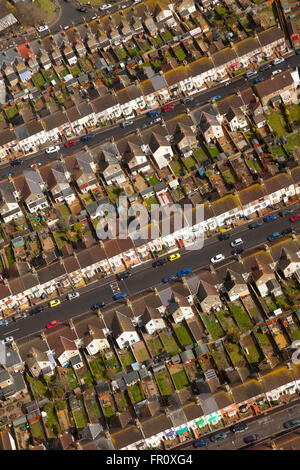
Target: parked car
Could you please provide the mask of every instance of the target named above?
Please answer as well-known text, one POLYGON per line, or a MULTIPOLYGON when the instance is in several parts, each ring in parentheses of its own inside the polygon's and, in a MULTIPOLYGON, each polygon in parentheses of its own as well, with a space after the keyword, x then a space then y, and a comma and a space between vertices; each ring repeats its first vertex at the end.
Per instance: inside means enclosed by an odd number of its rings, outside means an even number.
POLYGON ((249 229, 254 229, 263 224, 262 220, 258 220, 256 221, 255 221, 248 225, 249 229))
POLYGON ((161 266, 167 262, 166 259, 159 259, 152 263, 152 267, 156 268, 157 267, 161 266))
POLYGON ((7 319, 2 319, 4 320, 0 320, 0 327, 3 326, 8 326, 9 325, 9 321, 8 323, 7 319))
POLYGON ((87 8, 81 7, 80 8, 76 8, 76 10, 82 13, 86 13, 88 11, 87 8))
POLYGON ((254 83, 258 83, 263 81, 266 80, 262 77, 257 77, 254 81, 254 83))
POLYGON ((190 268, 185 268, 183 269, 182 270, 182 271, 177 272, 177 276, 180 278, 185 276, 191 273, 192 271, 192 269, 190 268))
POLYGON ((30 168, 33 168, 41 166, 43 164, 41 162, 37 162, 32 164, 31 163, 30 168))
POLYGON ((245 443, 248 443, 246 444, 254 442, 259 438, 258 434, 252 434, 248 436, 247 436, 243 439, 245 443))
POLYGON ((100 301, 95 304, 91 306, 91 310, 95 311, 96 310, 105 306, 105 303, 102 301, 100 301))
POLYGON ((263 218, 263 221, 267 223, 273 221, 277 219, 277 215, 273 214, 272 214, 270 215, 269 215, 263 218))
POLYGON ((123 299, 127 297, 127 293, 123 292, 119 292, 121 293, 114 294, 113 297, 114 300, 119 300, 123 299))
POLYGON ((292 227, 289 227, 285 228, 285 229, 281 231, 281 235, 284 236, 288 234, 293 232, 293 228, 292 227))
POLYGON ((23 164, 25 162, 21 159, 16 159, 10 162, 11 167, 12 166, 18 166, 23 164))
POLYGON ((292 222, 296 222, 296 221, 300 220, 300 213, 298 213, 294 214, 294 215, 290 217, 290 221, 292 222))
POLYGON ((158 117, 154 118, 154 119, 150 121, 150 125, 153 125, 157 123, 161 122, 162 118, 161 120, 161 117, 158 117))
POLYGON ((163 283, 167 283, 176 279, 176 276, 175 275, 171 275, 168 277, 164 277, 162 280, 163 283))
POLYGON ((248 427, 246 423, 238 423, 234 425, 231 429, 233 433, 237 433, 242 432, 248 429, 248 427))
POLYGON ((152 110, 148 111, 147 115, 150 117, 152 117, 160 114, 161 112, 161 110, 159 109, 155 109, 157 110, 152 110))
POLYGON ((162 108, 163 112, 166 112, 171 110, 175 108, 176 107, 172 104, 168 105, 166 105, 162 108))
POLYGON ((216 95, 210 98, 212 100, 218 100, 222 98, 222 96, 220 95, 216 95))
POLYGON ((37 27, 37 31, 39 32, 43 32, 48 30, 49 29, 47 25, 44 25, 37 27))
POLYGON ((182 256, 178 253, 173 253, 175 254, 170 254, 172 255, 168 256, 168 260, 172 262, 180 258, 182 256))
POLYGON ((246 71, 246 75, 245 73, 246 78, 250 78, 258 74, 258 72, 256 71, 248 71, 247 73, 246 71))
POLYGON ((215 442, 219 440, 222 440, 227 438, 227 433, 223 432, 219 432, 221 433, 218 433, 214 435, 210 436, 210 440, 213 442, 215 442))
POLYGON ((300 53, 300 49, 298 49, 295 51, 298 56, 300 53))
POLYGON ((280 69, 278 69, 272 72, 273 77, 274 76, 282 72, 282 70, 280 69))
POLYGON ((14 339, 14 338, 13 336, 9 336, 4 339, 2 340, 1 341, 2 344, 7 344, 11 343, 14 339))
POLYGON ((68 300, 72 300, 81 296, 80 295, 78 292, 73 292, 75 293, 71 293, 67 295, 68 300))
POLYGON ((134 124, 134 122, 129 120, 126 120, 124 121, 119 125, 123 128, 130 126, 134 124))
POLYGON ((225 257, 223 254, 218 254, 216 255, 210 260, 213 264, 221 261, 226 258, 225 257))
POLYGON ((47 322, 46 328, 48 329, 53 328, 61 324, 59 323, 61 322, 54 320, 52 322, 51 320, 48 324, 47 322))
POLYGON ((27 314, 24 312, 21 312, 17 313, 17 314, 13 316, 13 320, 16 321, 21 320, 19 319, 23 319, 27 317, 27 314))
POLYGON ((197 448, 203 447, 208 445, 209 443, 210 442, 206 439, 200 439, 196 441, 193 444, 194 447, 197 448))
POLYGON ((261 67, 260 71, 262 71, 262 72, 267 70, 271 68, 271 64, 267 64, 265 65, 262 67, 261 67))
POLYGON ((110 4, 103 4, 105 5, 101 5, 99 8, 99 10, 103 10, 101 11, 108 9, 112 7, 112 5, 110 4))
POLYGON ((300 425, 300 418, 295 418, 290 420, 289 420, 283 423, 283 427, 287 429, 291 428, 295 426, 300 425))
POLYGON ((229 234, 231 233, 226 232, 225 233, 221 233, 218 235, 218 239, 221 241, 229 239, 231 235, 229 234))
POLYGON ((230 244, 231 247, 235 247, 244 243, 242 239, 240 238, 236 238, 238 239, 233 240, 230 244))
POLYGON ((186 97, 182 99, 181 98, 181 103, 185 104, 193 101, 193 98, 191 97, 186 97))
POLYGON ((84 142, 85 142, 94 138, 95 136, 95 134, 91 133, 89 134, 85 134, 87 135, 82 136, 80 140, 84 142))
POLYGON ((55 307, 61 304, 61 301, 58 299, 54 299, 50 301, 49 304, 50 307, 55 307))
POLYGON ((128 271, 125 272, 121 273, 120 273, 116 275, 116 276, 118 280, 122 280, 127 278, 132 274, 128 271))
POLYGON ((274 59, 272 62, 273 65, 277 65, 284 62, 286 60, 282 57, 281 57, 274 59))
POLYGON ((30 314, 34 315, 35 314, 42 312, 44 309, 44 307, 40 305, 41 306, 37 306, 30 311, 30 314))
POLYGON ((54 153, 60 150, 60 147, 58 146, 52 146, 48 147, 45 151, 47 154, 54 153))
POLYGON ((268 236, 267 239, 267 240, 271 242, 271 241, 275 241, 277 239, 281 238, 281 233, 277 232, 274 232, 274 233, 268 236))
POLYGON ((241 254, 244 250, 244 248, 240 246, 238 247, 237 247, 232 251, 232 255, 234 255, 241 254))
POLYGON ((76 144, 76 141, 72 139, 68 141, 64 144, 65 146, 66 147, 70 147, 76 144))
POLYGON ((285 216, 293 213, 294 211, 294 210, 290 208, 285 208, 287 209, 284 209, 278 212, 278 214, 280 217, 284 217, 285 216))

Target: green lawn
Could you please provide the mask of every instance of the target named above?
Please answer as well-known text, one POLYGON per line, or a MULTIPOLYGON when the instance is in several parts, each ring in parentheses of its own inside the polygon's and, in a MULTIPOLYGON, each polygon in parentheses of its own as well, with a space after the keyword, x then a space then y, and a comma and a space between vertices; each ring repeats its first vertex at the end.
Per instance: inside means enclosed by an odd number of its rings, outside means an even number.
POLYGON ((12 106, 10 107, 5 109, 5 113, 6 113, 8 119, 12 119, 17 113, 18 115, 18 110, 16 106, 12 106))
POLYGON ((71 69, 70 69, 73 76, 74 77, 75 77, 81 73, 81 71, 78 65, 73 66, 71 69))
POLYGON ((78 430, 81 430, 85 428, 85 422, 82 410, 80 409, 76 409, 78 410, 73 411, 73 414, 76 426, 78 430))
POLYGON ((70 369, 68 369, 66 373, 67 377, 68 377, 69 383, 72 389, 74 389, 78 387, 78 382, 74 372, 70 369))
POLYGON ((256 336, 261 346, 267 346, 271 345, 271 340, 270 342, 269 334, 265 334, 257 332, 256 331, 256 336))
POLYGON ((185 52, 180 48, 175 51, 175 54, 179 61, 182 62, 185 60, 186 56, 185 52))
POLYGON ((232 302, 230 304, 230 308, 236 321, 238 325, 242 331, 246 331, 250 329, 253 325, 248 315, 238 303, 232 302))
POLYGON ((227 342, 226 347, 227 351, 234 366, 237 367, 241 367, 245 365, 245 360, 243 355, 242 354, 240 346, 236 344, 228 343, 227 342))
POLYGON ((101 415, 99 407, 96 399, 91 399, 93 400, 87 400, 85 401, 86 405, 86 407, 89 416, 92 421, 97 421, 100 417, 101 415))
POLYGON ((160 183, 160 181, 156 174, 154 174, 147 177, 148 182, 150 186, 154 186, 160 183))
POLYGON ((199 164, 200 163, 201 163, 209 158, 207 156, 203 149, 199 147, 193 151, 194 158, 195 157, 199 164))
POLYGON ((207 147, 210 154, 212 158, 217 157, 219 154, 220 153, 216 146, 214 145, 215 146, 211 146, 207 147))
POLYGON ((41 425, 40 421, 39 420, 30 424, 31 434, 32 432, 33 437, 38 438, 44 437, 44 436, 41 425))
POLYGON ((167 351, 171 356, 177 354, 181 352, 180 348, 178 347, 174 338, 172 334, 169 334, 163 331, 163 332, 160 333, 160 337, 161 339, 163 344, 164 344, 167 351))
POLYGON ((106 370, 105 366, 101 357, 99 357, 99 358, 89 363, 91 370, 96 380, 100 378, 104 381, 107 380, 106 370))
POLYGON ((299 104, 295 104, 287 107, 286 111, 289 117, 290 121, 293 121, 300 120, 300 106, 299 104))
POLYGON ((87 371, 83 376, 84 381, 85 383, 90 385, 93 386, 93 382, 94 383, 92 375, 90 371, 87 371))
POLYGON ((142 392, 138 383, 135 384, 127 387, 129 394, 129 396, 132 396, 135 403, 138 403, 144 400, 144 396, 142 392))
POLYGON ((188 344, 193 343, 193 341, 186 327, 182 325, 183 326, 181 326, 174 328, 175 332, 176 335, 179 341, 182 346, 186 346, 188 344))
POLYGON ((111 418, 114 414, 114 411, 112 407, 110 406, 105 407, 103 408, 104 412, 105 415, 107 419, 111 418))
POLYGON ((59 423, 56 415, 54 405, 51 403, 49 403, 45 405, 44 410, 47 414, 47 418, 46 419, 47 425, 50 430, 55 437, 58 435, 59 429, 59 423))
POLYGON ((188 171, 188 172, 192 172, 192 171, 196 170, 196 164, 194 159, 192 158, 194 157, 188 157, 183 159, 183 162, 186 167, 188 171))
POLYGON ((127 366, 129 366, 133 363, 136 362, 134 357, 131 351, 129 351, 125 354, 121 354, 119 355, 121 363, 122 363, 124 369, 126 370, 127 366))
POLYGON ((45 83, 45 80, 42 74, 41 73, 37 73, 32 76, 32 81, 35 86, 39 89, 41 89, 45 83))
POLYGON ((155 376, 155 378, 157 383, 163 396, 169 396, 171 395, 173 391, 170 387, 166 377, 165 374, 168 373, 163 371, 159 373, 155 376))
POLYGON ((45 23, 49 23, 52 19, 54 15, 54 3, 49 0, 38 0, 38 3, 42 9, 46 14, 45 21, 46 19, 45 23))
POLYGON ((67 216, 71 214, 71 213, 67 205, 65 204, 58 206, 58 210, 62 217, 63 216, 67 216))
POLYGON ((172 39, 173 38, 173 34, 168 30, 167 29, 164 33, 165 36, 167 41, 172 39))
POLYGON ((170 165, 172 171, 176 177, 181 176, 185 173, 184 172, 183 165, 178 161, 173 161, 170 165))
POLYGON ((4 248, 7 261, 9 266, 12 266, 15 262, 15 260, 12 248, 11 249, 10 245, 9 245, 4 248))
POLYGON ((154 195, 149 198, 145 199, 144 201, 149 211, 150 209, 151 211, 151 206, 154 205, 159 205, 159 203, 155 195, 154 195))
POLYGON ((231 171, 232 170, 227 170, 223 172, 222 175, 224 179, 227 184, 234 184, 236 181, 236 179, 234 175, 231 171))
POLYGON ((269 307, 270 312, 272 312, 278 308, 276 304, 270 296, 268 296, 264 298, 265 304, 266 302, 268 309, 269 307))
POLYGON ((149 359, 150 358, 148 353, 146 349, 147 348, 141 348, 143 349, 139 349, 136 354, 137 354, 140 361, 143 362, 149 359))
POLYGON ((201 314, 201 319, 213 340, 215 340, 225 336, 225 333, 222 328, 215 316, 214 314, 209 315, 203 314, 201 314))
POLYGON ((221 371, 227 369, 225 368, 229 368, 229 364, 226 358, 226 356, 224 352, 222 351, 215 351, 212 356, 216 364, 218 369, 221 371))
POLYGON ((157 45, 157 46, 163 42, 162 37, 161 39, 160 35, 158 35, 153 38, 157 45))
POLYGON ((299 340, 300 338, 300 329, 298 328, 294 329, 291 332, 291 336, 293 341, 295 340, 299 340))
POLYGON ((66 68, 64 69, 60 72, 60 75, 62 78, 69 74, 68 68, 67 70, 66 68))
POLYGON ((286 145, 285 143, 285 148, 289 151, 291 151, 296 148, 299 148, 300 146, 300 132, 298 132, 288 136, 287 139, 288 141, 286 145))
POLYGON ((183 370, 174 374, 174 376, 172 373, 172 378, 174 382, 175 386, 177 390, 180 390, 184 388, 189 385, 189 381, 184 370, 183 370))
POLYGON ((278 136, 282 136, 288 133, 288 131, 285 120, 281 112, 277 111, 278 112, 273 112, 269 115, 267 115, 267 119, 270 125, 277 135, 278 136))
POLYGON ((249 362, 252 366, 255 366, 259 364, 264 358, 264 357, 259 349, 254 344, 247 347, 248 353, 249 354, 246 353, 247 358, 249 362))
POLYGON ((220 311, 216 313, 217 318, 219 321, 223 329, 227 332, 232 329, 235 328, 235 324, 228 310, 220 310, 220 311))
POLYGON ((156 338, 147 340, 147 343, 151 351, 152 356, 154 357, 160 354, 164 349, 159 338, 158 337, 156 338))

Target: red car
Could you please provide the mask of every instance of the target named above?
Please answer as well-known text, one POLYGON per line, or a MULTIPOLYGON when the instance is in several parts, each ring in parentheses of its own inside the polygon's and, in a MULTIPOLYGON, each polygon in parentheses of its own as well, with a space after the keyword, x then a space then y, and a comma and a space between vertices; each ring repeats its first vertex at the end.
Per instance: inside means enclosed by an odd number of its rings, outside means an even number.
POLYGON ((76 144, 76 141, 74 140, 69 140, 69 141, 65 143, 65 147, 70 147, 76 144))
POLYGON ((290 221, 293 222, 297 222, 295 221, 300 220, 300 213, 298 213, 290 217, 290 221))
POLYGON ((171 110, 174 109, 175 106, 173 105, 166 105, 163 107, 163 111, 166 112, 171 110))
POLYGON ((55 320, 50 322, 46 325, 47 330, 48 329, 53 328, 61 324, 60 323, 60 322, 55 320))

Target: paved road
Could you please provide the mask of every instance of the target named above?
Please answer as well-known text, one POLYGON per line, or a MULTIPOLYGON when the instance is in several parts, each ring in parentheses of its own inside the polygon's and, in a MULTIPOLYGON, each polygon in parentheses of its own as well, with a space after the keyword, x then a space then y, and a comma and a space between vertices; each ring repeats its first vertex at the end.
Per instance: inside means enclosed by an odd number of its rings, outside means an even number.
MULTIPOLYGON (((283 423, 293 418, 300 417, 300 400, 297 400, 279 409, 272 409, 263 415, 252 418, 246 420, 248 426, 248 430, 235 434, 230 431, 230 427, 226 429, 222 429, 227 435, 226 439, 215 442, 216 443, 211 442, 207 436, 204 437, 210 442, 206 447, 199 448, 196 450, 231 450, 246 449, 250 446, 244 443, 243 438, 252 434, 258 434, 259 438, 256 442, 257 443, 265 441, 286 431, 288 433, 299 433, 299 426, 292 431, 285 430, 283 423)), ((192 443, 187 443, 176 447, 176 451, 180 449, 183 450, 195 450, 192 443)), ((221 431, 213 432, 209 436, 216 434, 221 431)))
MULTIPOLYGON (((29 316, 25 319, 10 323, 7 327, 1 327, 0 339, 10 335, 17 339, 24 337, 44 329, 47 322, 54 320, 64 321, 89 311, 91 305, 101 300, 107 304, 107 308, 113 304, 118 305, 112 298, 114 285, 116 285, 116 278, 114 274, 107 278, 80 289, 80 298, 69 302, 63 297, 61 305, 50 309, 45 302, 45 310, 36 316, 29 316)), ((209 264, 210 258, 218 253, 223 253, 227 258, 218 265, 226 265, 232 257, 231 253, 230 240, 220 242, 215 236, 206 241, 202 250, 196 251, 185 251, 181 253, 181 258, 174 262, 169 262, 165 265, 154 269, 151 261, 132 269, 129 278, 118 283, 119 289, 125 292, 131 297, 142 292, 145 293, 161 283, 162 278, 171 274, 175 274, 184 267, 189 267, 194 270, 209 264)), ((233 229, 231 239, 241 236, 244 241, 245 251, 266 243, 266 237, 271 233, 292 225, 295 230, 300 231, 300 221, 291 224, 289 217, 279 218, 274 221, 263 225, 253 230, 249 230, 247 225, 233 229)))
MULTIPOLYGON (((77 152, 85 146, 92 148, 110 139, 111 135, 116 140, 132 133, 135 129, 143 124, 150 126, 151 118, 144 114, 136 118, 133 125, 124 129, 117 125, 99 130, 95 130, 95 138, 87 142, 82 142, 77 138, 77 144, 69 148, 62 148, 61 152, 63 156, 70 155, 77 152)), ((223 83, 207 90, 205 90, 193 96, 193 101, 187 105, 192 109, 197 105, 206 103, 213 97, 217 95, 224 97, 233 93, 237 90, 252 85, 256 77, 250 80, 242 76, 238 76, 233 80, 231 84, 227 86, 223 83)), ((0 166, 0 180, 6 179, 9 172, 14 176, 29 168, 34 163, 40 162, 44 164, 58 159, 58 154, 46 154, 44 150, 39 152, 23 157, 24 163, 22 166, 12 168, 9 164, 5 163, 0 166)), ((294 68, 300 64, 300 55, 293 54, 286 58, 285 62, 276 67, 272 70, 280 68, 282 70, 289 68, 294 68)), ((175 108, 161 115, 166 119, 171 118, 184 111, 186 108, 178 99, 175 103, 175 108)), ((270 76, 272 69, 261 73, 257 76, 266 78, 270 76)))

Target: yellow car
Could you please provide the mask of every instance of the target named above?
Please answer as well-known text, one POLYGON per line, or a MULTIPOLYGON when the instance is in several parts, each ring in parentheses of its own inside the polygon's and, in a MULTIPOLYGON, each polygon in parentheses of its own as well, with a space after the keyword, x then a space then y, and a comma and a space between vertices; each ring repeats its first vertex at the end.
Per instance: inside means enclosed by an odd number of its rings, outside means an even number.
POLYGON ((176 253, 171 255, 168 257, 169 262, 170 261, 174 261, 180 258, 181 255, 179 253, 176 253))
POLYGON ((50 307, 54 307, 59 305, 61 302, 59 299, 53 299, 55 300, 51 300, 49 303, 50 307))

